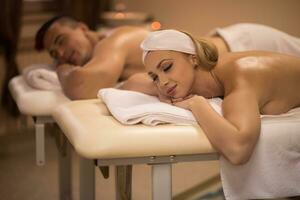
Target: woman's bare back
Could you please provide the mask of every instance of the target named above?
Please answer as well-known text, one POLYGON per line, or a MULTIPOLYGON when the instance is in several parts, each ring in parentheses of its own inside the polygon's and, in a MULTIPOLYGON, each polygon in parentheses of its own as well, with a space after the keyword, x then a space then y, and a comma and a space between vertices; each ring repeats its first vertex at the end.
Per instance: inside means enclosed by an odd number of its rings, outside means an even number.
POLYGON ((224 92, 224 97, 237 89, 241 89, 250 90, 256 93, 257 98, 261 114, 280 114, 288 111, 293 108, 300 106, 300 59, 295 57, 281 54, 255 51, 250 52, 232 53, 231 52, 221 57, 222 61, 216 67, 215 72, 223 84, 225 93, 224 92))

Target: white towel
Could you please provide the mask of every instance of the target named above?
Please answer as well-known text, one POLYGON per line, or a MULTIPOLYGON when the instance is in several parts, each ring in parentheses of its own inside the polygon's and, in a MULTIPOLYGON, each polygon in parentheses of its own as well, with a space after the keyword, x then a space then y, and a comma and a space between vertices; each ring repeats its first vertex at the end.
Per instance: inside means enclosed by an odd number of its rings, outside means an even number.
POLYGON ((236 24, 222 28, 218 28, 210 32, 209 35, 213 36, 217 35, 222 37, 226 42, 232 52, 247 51, 256 50, 276 52, 282 53, 295 56, 300 57, 300 38, 295 37, 274 28, 259 24, 244 23, 236 24))
POLYGON ((250 159, 246 164, 238 166, 232 165, 223 157, 220 158, 221 173, 223 189, 227 200, 265 199, 270 198, 277 198, 300 195, 300 112, 300 108, 292 110, 285 114, 281 115, 277 115, 277 117, 265 115, 262 119, 262 125, 260 137, 250 159))
POLYGON ((62 89, 56 72, 55 71, 54 67, 52 65, 40 64, 36 64, 25 68, 23 72, 23 76, 28 85, 34 88, 42 90, 60 90, 62 89))
MULTIPOLYGON (((151 96, 141 93, 132 91, 122 90, 112 88, 100 89, 97 96, 102 99, 105 103, 113 116, 119 121, 124 124, 133 124, 142 123, 153 126, 160 124, 165 124, 167 123, 179 125, 196 124, 196 120, 191 112, 185 109, 180 108, 166 103, 160 102, 157 97, 151 96)), ((221 105, 222 99, 216 98, 209 100, 210 105, 221 115, 221 105)))

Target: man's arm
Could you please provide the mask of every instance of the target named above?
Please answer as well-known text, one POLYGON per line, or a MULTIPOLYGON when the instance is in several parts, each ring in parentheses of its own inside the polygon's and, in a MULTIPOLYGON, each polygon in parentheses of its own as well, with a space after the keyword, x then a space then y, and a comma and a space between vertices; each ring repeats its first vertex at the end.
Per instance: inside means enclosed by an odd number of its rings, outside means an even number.
POLYGON ((102 60, 98 58, 96 59, 93 58, 88 64, 82 67, 80 66, 75 66, 67 64, 64 64, 58 67, 57 71, 60 82, 65 93, 70 99, 83 99, 96 98, 97 92, 100 88, 111 87, 115 85, 119 78, 122 72, 124 64, 124 60, 121 55, 116 52, 114 53, 120 56, 109 62, 108 61, 112 56, 108 56, 107 59, 102 60))
MULTIPOLYGON (((78 66, 64 65, 58 67, 58 74, 64 90, 67 96, 72 99, 79 99, 96 98, 97 93, 99 89, 109 87, 115 86, 123 71, 126 63, 126 59, 130 51, 134 48, 138 48, 138 44, 134 47, 132 45, 133 38, 131 33, 131 38, 127 36, 127 32, 122 30, 117 33, 103 40, 96 45, 92 59, 85 65, 81 67, 78 66)), ((140 40, 144 39, 142 36, 140 40)))
MULTIPOLYGON (((71 77, 76 74, 76 72, 80 66, 76 66, 69 64, 61 64, 63 65, 58 65, 56 70, 61 84, 65 94, 69 97, 69 98, 74 99, 74 94, 72 94, 72 91, 74 90, 70 90, 66 89, 70 87, 67 86, 68 83, 72 83, 76 80, 78 83, 79 81, 79 80, 71 77), (74 81, 70 81, 70 79, 72 80, 74 81)), ((78 84, 77 82, 76 84, 78 84)))

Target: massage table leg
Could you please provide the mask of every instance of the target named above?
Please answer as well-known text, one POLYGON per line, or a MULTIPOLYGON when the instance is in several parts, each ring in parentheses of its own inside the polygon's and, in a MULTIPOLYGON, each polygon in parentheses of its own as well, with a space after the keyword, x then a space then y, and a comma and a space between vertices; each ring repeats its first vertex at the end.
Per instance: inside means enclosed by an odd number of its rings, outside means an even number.
MULTIPOLYGON (((68 143, 68 141, 64 135, 56 125, 53 131, 57 132, 56 137, 58 137, 59 138, 57 144, 58 148, 59 166, 59 192, 60 200, 67 200, 71 199, 71 155, 70 146, 68 143)), ((54 123, 53 119, 50 117, 42 117, 40 116, 35 118, 35 124, 36 146, 36 165, 41 166, 45 165, 45 124, 48 123, 54 123)))
POLYGON ((39 118, 38 117, 35 123, 35 127, 36 143, 36 164, 39 166, 43 166, 45 163, 45 127, 44 123, 40 122, 39 118))
POLYGON ((95 166, 94 161, 90 159, 86 159, 82 157, 80 157, 80 200, 94 200, 95 198, 95 166))
POLYGON ((67 139, 66 142, 64 144, 64 149, 63 151, 59 151, 59 176, 59 195, 60 195, 59 199, 62 200, 70 200, 72 199, 72 195, 71 173, 71 148, 69 143, 67 139))
POLYGON ((156 164, 152 165, 152 199, 155 200, 171 200, 172 198, 172 177, 171 164, 169 163, 165 163, 167 164, 156 164))
POLYGON ((132 179, 132 165, 128 165, 124 166, 116 166, 115 180, 116 188, 116 200, 131 200, 132 179))
POLYGON ((199 161, 204 161, 217 160, 220 156, 216 153, 202 153, 204 154, 186 155, 157 156, 130 158, 124 158, 102 159, 97 159, 96 165, 100 167, 101 166, 116 165, 125 165, 144 164, 148 164, 152 166, 152 200, 172 200, 172 176, 171 165, 174 163, 184 162, 199 161))
POLYGON ((35 124, 36 145, 36 163, 38 166, 42 166, 45 165, 45 123, 53 123, 53 122, 52 118, 48 117, 36 117, 35 124))

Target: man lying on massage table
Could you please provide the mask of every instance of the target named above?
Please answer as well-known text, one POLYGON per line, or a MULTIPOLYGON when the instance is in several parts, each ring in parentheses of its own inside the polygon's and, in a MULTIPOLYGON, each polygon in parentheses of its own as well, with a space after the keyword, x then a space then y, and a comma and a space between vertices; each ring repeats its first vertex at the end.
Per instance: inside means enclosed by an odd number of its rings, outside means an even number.
MULTIPOLYGON (((130 76, 139 72, 144 72, 143 64, 141 58, 142 52, 139 46, 142 40, 148 35, 149 31, 142 28, 125 26, 117 28, 107 33, 92 31, 83 23, 69 17, 64 16, 52 18, 43 25, 36 34, 36 49, 40 51, 46 49, 52 57, 58 61, 57 72, 64 91, 67 96, 72 99, 79 99, 96 98, 97 92, 100 88, 111 87, 115 86, 118 81, 126 80, 130 76)), ((238 24, 220 29, 218 29, 213 33, 207 39, 216 45, 220 55, 229 51, 266 50, 300 56, 300 39, 294 37, 273 28, 261 25, 253 24, 238 24)))

